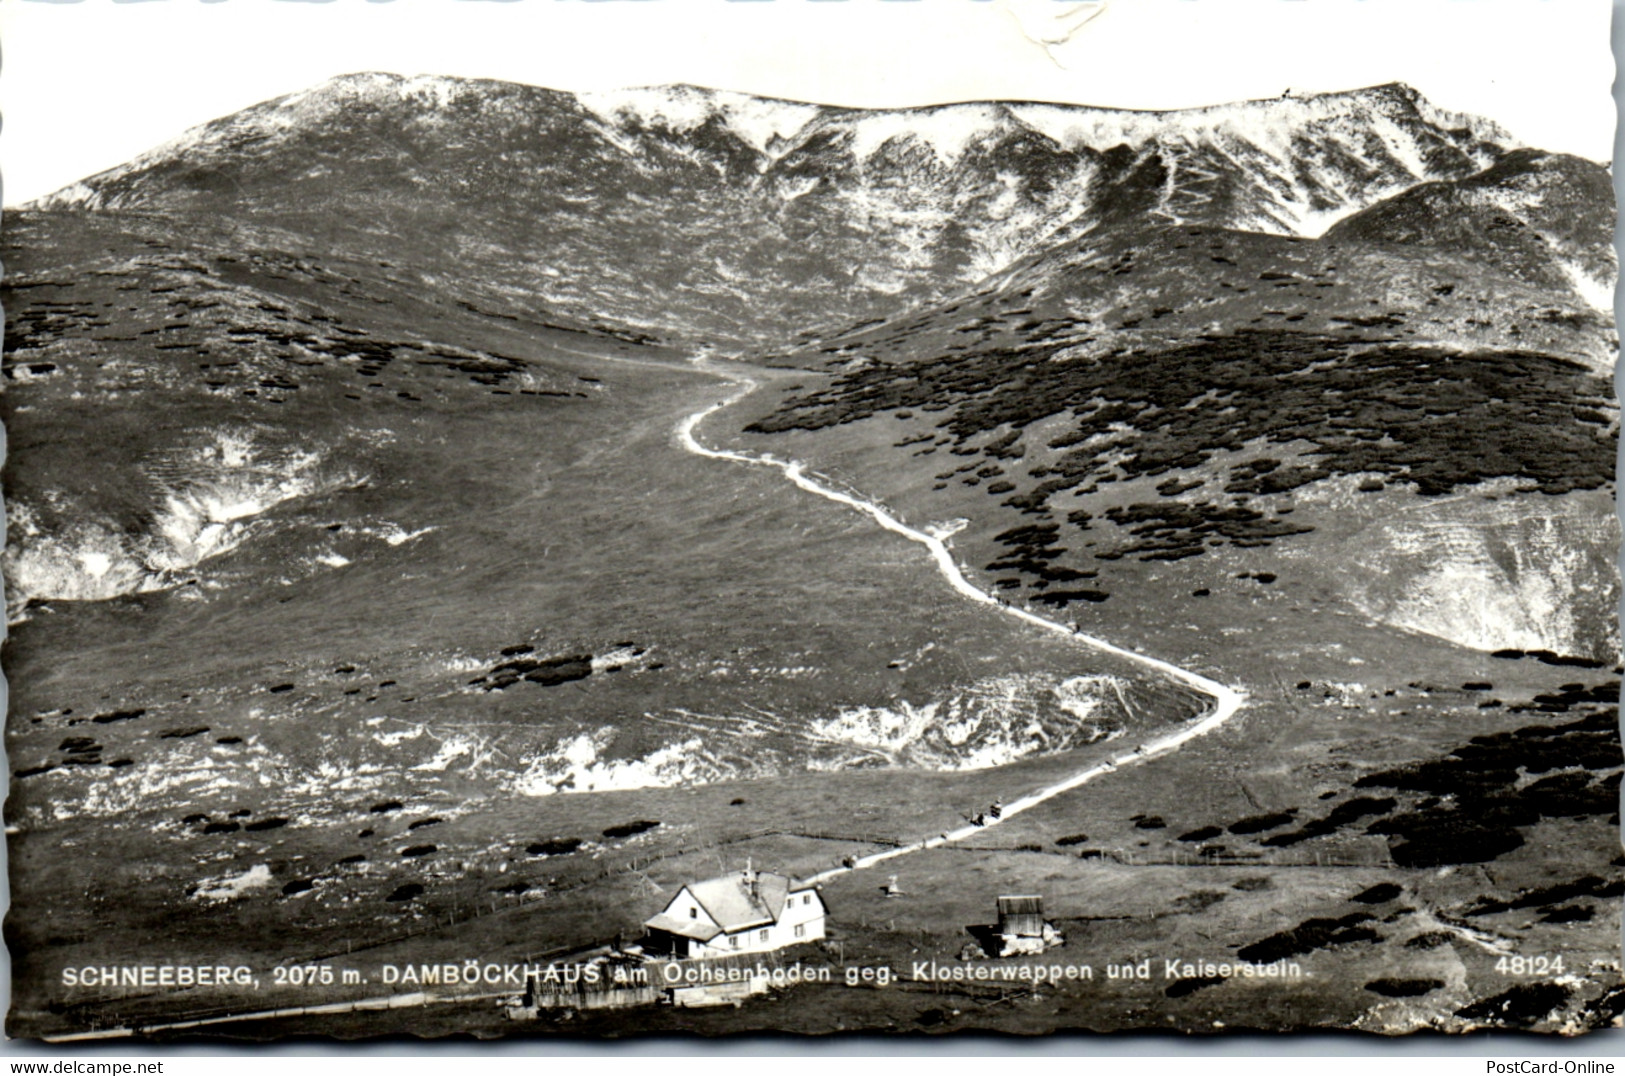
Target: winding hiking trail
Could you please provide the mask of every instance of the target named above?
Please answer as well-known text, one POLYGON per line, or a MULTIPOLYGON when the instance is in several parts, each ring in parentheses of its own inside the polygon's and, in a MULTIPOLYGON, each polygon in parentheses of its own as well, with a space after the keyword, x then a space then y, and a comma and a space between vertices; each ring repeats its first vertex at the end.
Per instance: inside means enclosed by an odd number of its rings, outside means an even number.
POLYGON ((796 487, 864 513, 885 529, 925 546, 948 583, 964 598, 997 608, 1007 615, 1165 674, 1213 698, 1212 707, 1198 720, 1174 732, 1143 742, 1129 753, 1095 764, 1061 781, 1041 787, 1004 806, 998 818, 988 818, 982 825, 968 824, 938 836, 858 858, 846 866, 829 869, 806 880, 814 883, 915 852, 972 837, 1003 821, 1118 769, 1165 755, 1225 724, 1247 700, 1244 692, 1166 661, 1132 651, 1020 608, 1007 605, 969 581, 958 566, 946 542, 949 533, 912 528, 875 503, 810 478, 803 462, 709 447, 699 440, 695 431, 708 417, 741 401, 760 386, 756 380, 697 358, 693 367, 737 386, 737 391, 684 419, 676 429, 678 441, 685 449, 700 456, 781 470, 796 487))

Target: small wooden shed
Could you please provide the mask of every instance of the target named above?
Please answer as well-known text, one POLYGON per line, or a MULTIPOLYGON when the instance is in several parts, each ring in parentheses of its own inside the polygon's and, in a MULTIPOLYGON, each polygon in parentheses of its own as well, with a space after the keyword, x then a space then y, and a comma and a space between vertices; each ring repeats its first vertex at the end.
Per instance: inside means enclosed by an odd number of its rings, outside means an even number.
POLYGON ((1040 938, 1044 933, 1043 898, 1038 895, 1002 895, 997 898, 998 924, 998 934, 1008 937, 1040 938))

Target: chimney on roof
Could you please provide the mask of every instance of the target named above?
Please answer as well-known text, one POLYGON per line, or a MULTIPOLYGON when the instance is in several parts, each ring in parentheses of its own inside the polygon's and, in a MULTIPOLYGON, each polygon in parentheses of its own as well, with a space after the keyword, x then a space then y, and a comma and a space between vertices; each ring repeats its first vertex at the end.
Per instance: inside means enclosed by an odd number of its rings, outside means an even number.
POLYGON ((752 900, 759 900, 760 896, 758 876, 751 866, 751 859, 747 856, 747 863, 743 873, 743 882, 752 900))

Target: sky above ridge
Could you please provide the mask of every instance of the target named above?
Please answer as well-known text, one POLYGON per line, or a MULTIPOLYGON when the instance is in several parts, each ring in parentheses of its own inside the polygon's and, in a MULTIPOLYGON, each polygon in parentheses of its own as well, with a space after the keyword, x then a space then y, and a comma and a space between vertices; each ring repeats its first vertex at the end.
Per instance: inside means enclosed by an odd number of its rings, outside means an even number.
POLYGON ((1102 4, 1047 0, 655 0, 604 2, 573 0, 326 0, 150 0, 146 2, 7 0, 1 4, 0 155, 4 205, 17 205, 129 159, 202 122, 345 73, 368 70, 505 79, 573 91, 679 82, 846 106, 893 107, 978 99, 1025 99, 1160 110, 1407 81, 1440 107, 1488 116, 1525 143, 1606 162, 1613 146, 1611 0, 1110 0, 1102 4))

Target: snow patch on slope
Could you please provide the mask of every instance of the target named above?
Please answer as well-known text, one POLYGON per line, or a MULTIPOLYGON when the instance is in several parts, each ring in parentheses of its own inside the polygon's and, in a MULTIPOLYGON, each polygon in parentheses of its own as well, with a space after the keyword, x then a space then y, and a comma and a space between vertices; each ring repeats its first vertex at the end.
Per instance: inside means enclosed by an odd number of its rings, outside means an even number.
POLYGON ((855 763, 877 756, 892 764, 951 771, 983 769, 1029 757, 1072 749, 1107 737, 1121 731, 1121 712, 1117 705, 1124 682, 1112 676, 1075 677, 1059 681, 1040 673, 985 678, 955 696, 918 705, 902 700, 887 706, 863 706, 844 710, 833 717, 813 722, 808 729, 813 739, 857 750, 848 760, 855 763))
POLYGON ((257 864, 247 870, 237 874, 221 876, 203 881, 193 893, 193 899, 207 903, 219 903, 239 898, 254 890, 266 888, 273 883, 273 875, 267 864, 257 864))
POLYGON ((4 558, 10 605, 20 605, 32 599, 92 601, 175 586, 195 566, 234 550, 256 532, 260 517, 281 503, 354 484, 359 479, 354 474, 325 472, 322 455, 314 451, 266 444, 254 430, 220 427, 205 432, 198 442, 148 466, 148 476, 157 491, 157 502, 146 530, 131 533, 108 522, 79 519, 54 532, 41 523, 41 513, 24 503, 11 504, 10 539, 4 558))
POLYGON ((1614 309, 1616 290, 1616 278, 1600 278, 1577 261, 1571 259, 1559 258, 1555 262, 1567 279, 1574 292, 1589 306, 1598 312, 1611 314, 1614 309))
POLYGON ((1533 518, 1498 511, 1500 504, 1462 512, 1458 518, 1411 519, 1373 527, 1359 542, 1365 552, 1354 565, 1365 571, 1347 589, 1354 604, 1373 619, 1485 651, 1506 648, 1540 650, 1612 660, 1620 650, 1614 611, 1619 589, 1611 558, 1618 545, 1618 524, 1614 517, 1556 503, 1547 517, 1533 518), (1607 625, 1600 635, 1595 625, 1607 625))
POLYGON ((765 156, 777 157, 791 140, 823 111, 817 106, 682 85, 577 93, 577 101, 606 124, 616 128, 632 123, 645 128, 664 128, 677 134, 690 132, 719 117, 729 130, 744 143, 765 156))
POLYGON ((865 163, 887 144, 908 144, 926 148, 943 165, 953 168, 973 145, 992 140, 1011 133, 1014 126, 1004 105, 977 102, 916 111, 881 111, 857 114, 840 125, 851 131, 851 151, 857 160, 865 163))
POLYGON ((523 796, 540 796, 568 792, 594 792, 709 783, 734 774, 706 751, 699 737, 667 745, 636 758, 605 758, 616 739, 616 730, 607 726, 592 733, 582 733, 560 742, 552 749, 523 759, 524 769, 509 782, 509 790, 523 796))

